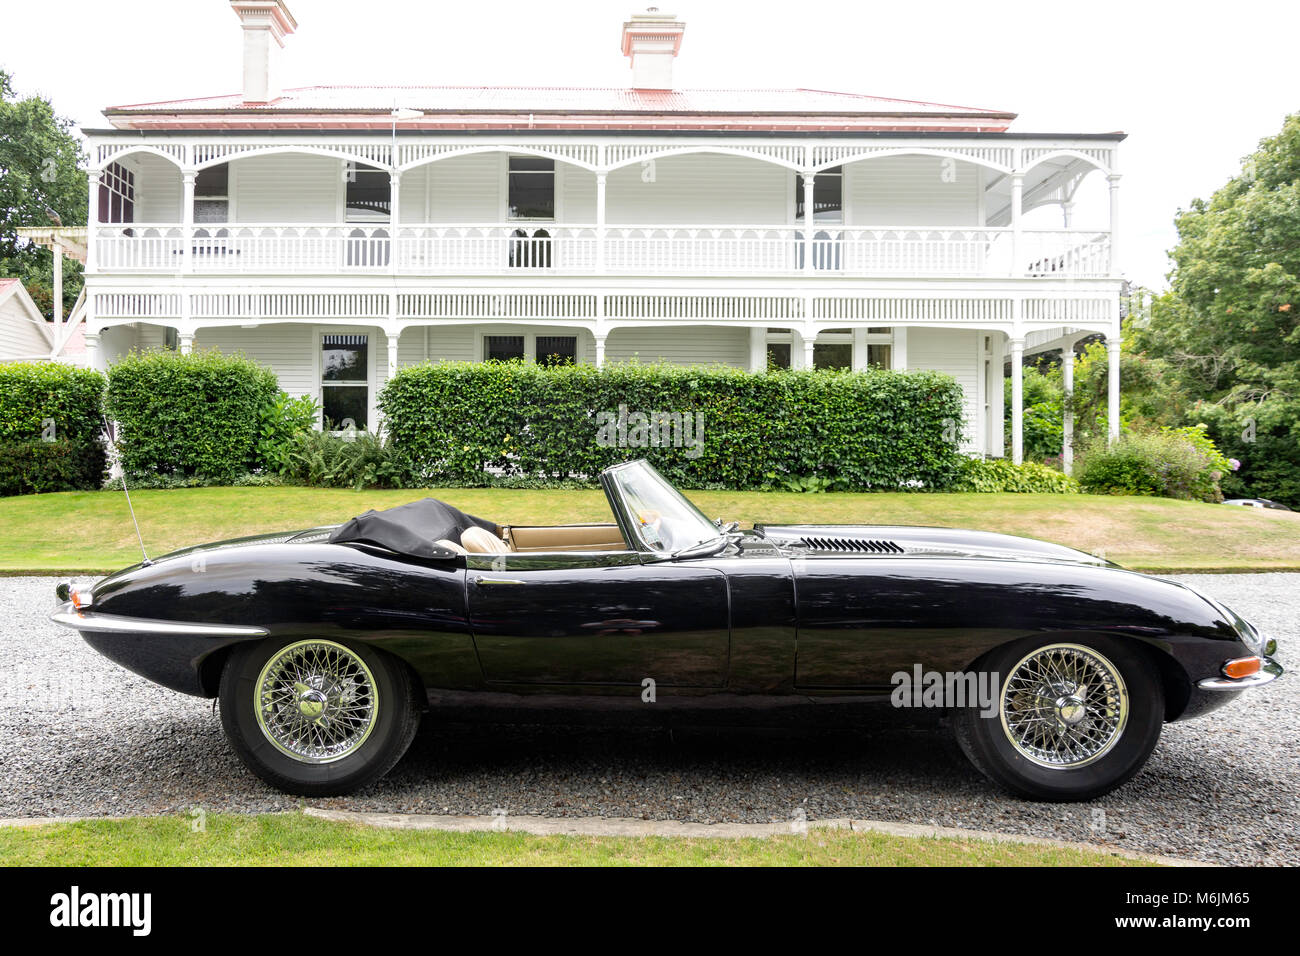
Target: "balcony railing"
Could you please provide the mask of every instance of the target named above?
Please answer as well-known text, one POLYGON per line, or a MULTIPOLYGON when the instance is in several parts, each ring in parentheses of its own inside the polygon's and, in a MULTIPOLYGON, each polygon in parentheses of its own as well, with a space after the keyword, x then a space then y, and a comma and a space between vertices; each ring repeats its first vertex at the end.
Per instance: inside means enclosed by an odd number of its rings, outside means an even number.
POLYGON ((105 272, 231 274, 314 274, 385 273, 431 275, 588 274, 722 276, 776 276, 1099 277, 1112 275, 1109 233, 1083 230, 1014 230, 1010 228, 832 226, 818 224, 810 239, 799 226, 747 226, 619 225, 599 226, 527 223, 386 225, 304 224, 196 226, 188 240, 183 226, 172 224, 116 224, 95 226, 94 253, 97 268, 105 272))

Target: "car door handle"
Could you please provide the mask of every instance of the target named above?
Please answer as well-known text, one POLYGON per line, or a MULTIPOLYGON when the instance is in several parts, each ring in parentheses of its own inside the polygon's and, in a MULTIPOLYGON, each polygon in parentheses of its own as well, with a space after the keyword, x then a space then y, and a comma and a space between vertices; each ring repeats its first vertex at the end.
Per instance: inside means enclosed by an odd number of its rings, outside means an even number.
POLYGON ((480 576, 474 577, 474 583, 479 586, 498 585, 521 585, 525 583, 523 580, 506 578, 492 578, 480 576))

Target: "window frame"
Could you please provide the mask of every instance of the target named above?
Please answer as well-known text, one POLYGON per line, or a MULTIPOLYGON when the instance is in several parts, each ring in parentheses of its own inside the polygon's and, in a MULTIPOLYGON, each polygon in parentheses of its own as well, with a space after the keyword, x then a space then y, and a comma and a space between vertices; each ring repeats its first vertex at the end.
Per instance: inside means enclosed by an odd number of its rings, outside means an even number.
POLYGON ((487 339, 493 336, 522 336, 524 340, 523 361, 527 364, 538 364, 537 359, 537 339, 549 337, 565 337, 574 339, 574 365, 585 362, 586 345, 581 329, 555 331, 545 328, 538 329, 532 328, 521 331, 479 330, 476 339, 476 361, 481 362, 487 361, 487 339))
MULTIPOLYGON (((357 433, 374 430, 377 422, 377 409, 376 405, 378 357, 377 340, 381 337, 373 328, 352 326, 316 326, 313 335, 314 350, 313 363, 313 396, 320 407, 313 427, 318 431, 324 431, 324 392, 326 388, 342 386, 356 387, 357 383, 335 383, 327 386, 323 380, 323 353, 325 336, 344 335, 358 335, 367 337, 367 355, 366 382, 367 394, 366 407, 367 423, 365 428, 358 428, 357 433)), ((346 429, 333 429, 328 433, 340 436, 347 435, 346 429)))

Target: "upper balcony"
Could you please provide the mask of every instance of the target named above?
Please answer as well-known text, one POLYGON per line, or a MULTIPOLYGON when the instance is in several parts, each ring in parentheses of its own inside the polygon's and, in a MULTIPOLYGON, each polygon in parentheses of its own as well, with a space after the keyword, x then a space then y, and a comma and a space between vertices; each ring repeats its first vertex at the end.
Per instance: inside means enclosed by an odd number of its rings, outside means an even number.
POLYGON ((810 237, 798 226, 730 225, 657 225, 611 226, 581 225, 510 222, 382 226, 355 224, 237 224, 188 230, 180 224, 115 224, 96 228, 97 269, 110 273, 192 273, 204 275, 374 274, 487 276, 587 275, 748 277, 752 276, 1096 278, 1111 275, 1110 234, 1093 230, 1023 230, 1017 235, 1012 228, 848 226, 817 225, 810 237))
POLYGON ((1112 148, 1083 151, 1066 143, 1031 148, 916 144, 897 147, 674 144, 650 146, 515 143, 390 147, 324 141, 318 145, 224 147, 220 152, 190 145, 99 147, 102 164, 91 243, 91 275, 498 277, 502 279, 554 276, 856 278, 1095 279, 1117 276, 1112 239, 1117 176, 1104 164, 1112 148), (1089 172, 1101 169, 1110 179, 1109 210, 1102 185, 1099 215, 1086 226, 1071 224, 1076 195, 1089 172))

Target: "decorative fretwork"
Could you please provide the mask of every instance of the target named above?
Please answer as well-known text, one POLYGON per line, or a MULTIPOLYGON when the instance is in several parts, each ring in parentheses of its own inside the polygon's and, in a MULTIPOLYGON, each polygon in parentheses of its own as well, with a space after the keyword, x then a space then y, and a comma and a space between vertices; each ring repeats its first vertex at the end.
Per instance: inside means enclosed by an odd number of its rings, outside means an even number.
POLYGON ((1065 325, 1074 325, 1080 323, 1104 323, 1112 321, 1116 313, 1117 305, 1115 298, 1031 298, 1024 301, 1022 314, 1025 321, 1031 323, 1049 323, 1065 325))
POLYGON ((1010 298, 969 298, 954 296, 950 297, 818 297, 813 300, 813 319, 860 322, 869 321, 885 324, 895 322, 988 323, 1010 322, 1013 315, 1013 304, 1010 298))
POLYGON ((743 320, 798 321, 804 319, 804 303, 801 297, 720 295, 614 295, 605 296, 605 315, 607 320, 653 320, 660 321, 743 320))
MULTIPOLYGON (((868 146, 850 144, 814 146, 812 161, 815 168, 838 165, 860 159, 868 159, 882 154, 897 153, 914 153, 917 147, 890 143, 868 146)), ((1014 151, 1010 146, 982 146, 937 145, 922 147, 931 154, 940 154, 991 166, 1007 172, 1012 168, 1014 151)))
POLYGON ((382 293, 339 293, 196 293, 191 296, 191 313, 194 318, 247 319, 260 319, 270 321, 305 318, 352 318, 383 319, 387 317, 389 297, 382 293))
POLYGON ((597 316, 597 299, 595 295, 573 294, 506 293, 418 293, 398 295, 398 318, 489 319, 591 319, 597 316))

